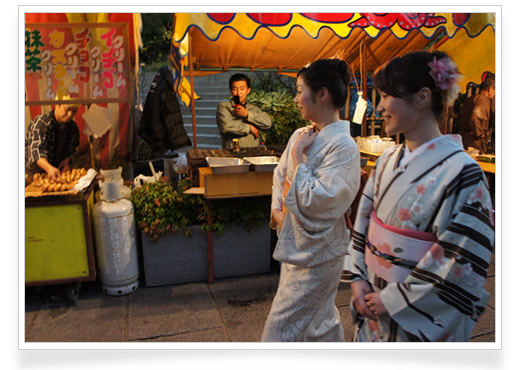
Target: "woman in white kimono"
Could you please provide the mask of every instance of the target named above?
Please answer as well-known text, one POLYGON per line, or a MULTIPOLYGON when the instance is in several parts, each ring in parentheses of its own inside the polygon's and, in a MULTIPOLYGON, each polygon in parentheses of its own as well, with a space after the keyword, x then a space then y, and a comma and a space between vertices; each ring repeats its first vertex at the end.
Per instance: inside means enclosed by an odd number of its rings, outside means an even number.
POLYGON ((292 136, 274 172, 271 213, 271 227, 277 230, 278 242, 272 258, 282 262, 279 285, 262 336, 262 341, 344 341, 344 333, 339 314, 335 304, 335 299, 344 261, 349 235, 344 216, 358 191, 360 180, 360 155, 357 147, 349 132, 349 122, 340 120, 339 113, 346 101, 348 85, 353 74, 345 62, 338 59, 317 60, 298 72, 297 85, 297 94, 294 100, 304 119, 311 121, 312 125, 296 130, 292 136))
POLYGON ((374 75, 374 85, 382 96, 377 109, 385 120, 386 132, 390 135, 405 134, 405 143, 386 150, 378 159, 363 192, 346 258, 343 281, 351 282, 352 294, 351 310, 356 328, 356 341, 468 341, 477 320, 487 304, 490 295, 483 289, 493 249, 494 237, 494 220, 492 203, 486 178, 480 166, 464 152, 460 135, 441 135, 439 127, 446 103, 455 99, 459 90, 457 83, 459 74, 453 61, 444 52, 413 52, 393 60, 380 68, 374 75))

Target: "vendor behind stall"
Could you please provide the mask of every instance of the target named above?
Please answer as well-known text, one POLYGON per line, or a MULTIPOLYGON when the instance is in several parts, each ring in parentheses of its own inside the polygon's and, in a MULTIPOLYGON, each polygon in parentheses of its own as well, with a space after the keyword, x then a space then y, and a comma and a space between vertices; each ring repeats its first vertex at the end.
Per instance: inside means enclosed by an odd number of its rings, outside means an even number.
MULTIPOLYGON (((25 173, 31 176, 36 173, 47 173, 50 180, 57 180, 60 176, 60 171, 64 171, 68 170, 70 157, 74 154, 79 144, 80 133, 74 118, 81 104, 57 104, 54 109, 35 118, 30 124, 27 129, 25 141, 25 173)), ((56 100, 70 100, 72 97, 68 96, 58 96, 56 100)))
POLYGON ((218 126, 222 139, 222 148, 227 149, 232 148, 233 139, 239 139, 239 148, 260 147, 259 134, 259 130, 269 130, 272 124, 270 116, 259 108, 245 101, 252 90, 250 80, 246 75, 238 73, 231 76, 229 83, 229 87, 233 97, 233 100, 219 103, 216 117, 218 126))
POLYGON ((480 86, 480 90, 477 94, 473 95, 465 101, 459 115, 459 132, 463 139, 464 147, 467 149, 471 147, 478 149, 481 154, 488 153, 489 142, 492 136, 494 117, 493 101, 495 94, 495 77, 492 75, 486 77, 480 86))

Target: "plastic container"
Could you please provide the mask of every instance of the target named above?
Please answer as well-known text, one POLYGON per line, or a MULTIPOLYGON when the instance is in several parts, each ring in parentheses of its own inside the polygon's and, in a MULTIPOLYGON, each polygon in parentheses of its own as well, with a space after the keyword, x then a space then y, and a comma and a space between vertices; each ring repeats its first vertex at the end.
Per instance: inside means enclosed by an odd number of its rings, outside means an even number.
POLYGON ((368 143, 370 147, 371 150, 367 150, 373 153, 381 153, 383 150, 383 143, 379 136, 377 135, 373 135, 375 136, 370 136, 368 139, 368 143))
POLYGON ((383 151, 389 148, 390 148, 395 145, 395 141, 390 138, 382 138, 383 147, 383 151))

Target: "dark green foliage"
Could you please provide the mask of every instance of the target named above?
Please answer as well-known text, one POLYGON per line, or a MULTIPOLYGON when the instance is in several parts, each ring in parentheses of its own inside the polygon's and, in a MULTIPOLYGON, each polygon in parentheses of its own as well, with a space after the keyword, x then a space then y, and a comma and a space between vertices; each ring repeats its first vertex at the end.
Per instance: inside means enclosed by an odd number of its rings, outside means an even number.
MULTIPOLYGON (((271 196, 264 196, 262 197, 232 198, 215 200, 211 201, 211 209, 213 220, 213 230, 217 235, 234 226, 241 226, 249 231, 256 227, 262 226, 265 222, 269 220, 270 216, 271 196)), ((207 225, 204 225, 202 229, 207 230, 207 225)))
POLYGON ((203 197, 195 195, 184 194, 185 189, 189 188, 189 184, 185 180, 181 180, 178 188, 176 189, 162 177, 159 181, 150 184, 146 184, 141 187, 132 190, 130 199, 135 206, 135 214, 137 226, 154 240, 168 232, 175 232, 181 229, 187 236, 189 232, 188 226, 200 223, 204 220, 205 214, 205 202, 203 197))
MULTIPOLYGON (((151 240, 156 241, 160 236, 170 232, 175 232, 182 230, 186 236, 190 235, 189 225, 201 225, 204 231, 208 231, 207 218, 207 200, 201 195, 184 194, 192 186, 188 179, 181 179, 176 189, 162 177, 159 181, 133 189, 130 199, 135 206, 136 223, 140 230, 148 234, 151 240)), ((270 196, 265 197, 239 198, 216 200, 211 201, 211 209, 213 221, 213 230, 217 236, 233 226, 240 226, 250 230, 265 223, 270 218, 270 196)))
POLYGON ((274 74, 264 73, 263 75, 258 74, 251 80, 252 88, 251 94, 248 96, 247 101, 257 106, 270 115, 272 119, 272 126, 270 130, 264 131, 260 131, 262 140, 267 146, 280 145, 286 145, 291 135, 297 128, 302 127, 308 124, 302 117, 294 102, 296 79, 289 77, 274 74))
POLYGON ((171 45, 172 33, 172 26, 173 14, 169 13, 141 13, 142 21, 143 25, 141 35, 143 42, 143 46, 140 52, 140 56, 141 62, 147 66, 147 69, 155 70, 168 63, 171 45))

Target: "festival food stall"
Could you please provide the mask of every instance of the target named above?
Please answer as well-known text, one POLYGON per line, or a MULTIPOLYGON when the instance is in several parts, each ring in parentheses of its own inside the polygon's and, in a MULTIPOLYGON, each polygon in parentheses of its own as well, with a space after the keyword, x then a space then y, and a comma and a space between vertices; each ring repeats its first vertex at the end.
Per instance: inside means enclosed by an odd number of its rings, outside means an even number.
MULTIPOLYGON (((485 71, 495 72, 495 36, 494 32, 495 14, 491 13, 178 13, 175 17, 171 58, 176 92, 186 106, 191 106, 193 123, 194 146, 196 152, 196 95, 193 82, 194 77, 230 71, 234 69, 254 72, 271 71, 295 77, 299 69, 307 63, 319 59, 337 56, 347 61, 360 81, 356 89, 364 92, 364 97, 371 97, 374 107, 377 97, 373 88, 368 92, 367 80, 369 74, 386 61, 411 51, 427 49, 437 49, 447 52, 456 60, 464 78, 460 83, 464 93, 469 82, 479 80, 485 71)), ((191 190, 208 198, 221 197, 246 196, 250 189, 247 185, 253 172, 248 172, 231 181, 242 185, 231 188, 217 185, 230 183, 229 178, 214 182, 218 176, 208 163, 195 165, 196 160, 191 160, 190 171, 191 177, 201 181, 191 190)), ((375 133, 375 116, 362 118, 362 136, 368 136, 368 120, 371 136, 375 133)), ((366 157, 365 169, 370 169, 374 164, 376 156, 366 157)), ((451 127, 447 118, 442 132, 449 134, 451 127)), ((379 130, 384 133, 382 121, 379 130)), ((211 237, 208 248, 212 249, 211 237)), ((345 109, 348 119, 349 109, 345 109)), ((222 153, 223 158, 229 153, 222 153)))
MULTIPOLYGON (((379 65, 396 56, 415 50, 434 48, 445 51, 453 56, 465 78, 461 83, 463 93, 468 82, 479 81, 483 71, 495 72, 495 13, 182 13, 177 13, 175 18, 170 59, 175 92, 184 104, 191 107, 193 115, 194 150, 188 152, 189 174, 194 183, 190 192, 211 199, 258 196, 270 194, 274 163, 254 162, 264 157, 275 158, 282 154, 274 148, 242 149, 238 151, 223 149, 209 153, 197 149, 194 77, 234 70, 271 71, 294 77, 303 64, 317 59, 338 56, 346 60, 361 81, 354 88, 365 92, 364 96, 376 101, 376 92, 368 90, 368 77, 379 65), (209 163, 210 158, 247 161, 222 165, 209 163)), ((138 86, 138 49, 140 42, 140 17, 136 14, 99 13, 85 14, 52 13, 48 14, 26 14, 25 106, 25 126, 38 115, 51 109, 52 105, 64 102, 56 98, 58 91, 76 94, 73 103, 83 104, 76 117, 81 134, 79 152, 90 154, 90 162, 85 168, 109 168, 130 158, 136 146, 135 123, 132 109, 138 86), (108 127, 96 127, 83 119, 94 108, 101 110, 108 127)), ((74 195, 61 184, 57 193, 47 194, 36 184, 37 178, 28 181, 32 186, 26 195, 26 211, 33 204, 44 209, 57 204, 68 205, 68 201, 81 201, 77 215, 59 219, 57 223, 73 219, 82 221, 86 242, 80 242, 82 255, 87 256, 87 264, 82 264, 81 271, 91 271, 84 276, 36 277, 27 283, 38 284, 95 279, 95 269, 88 235, 93 183, 74 195)), ((363 136, 374 133, 375 120, 365 116, 361 122, 363 136)), ((42 237, 26 234, 26 255, 34 253, 29 249, 42 237)), ((30 212, 26 212, 26 230, 34 230, 35 221, 31 219, 30 212)), ((38 266, 46 266, 50 255, 44 255, 38 266)), ((36 268, 25 260, 27 272, 36 268)), ((208 243, 211 250, 212 236, 210 227, 208 243)), ((443 132, 450 132, 447 122, 443 132)))
MULTIPOLYGON (((360 91, 376 106, 377 97, 376 91, 367 85, 368 77, 384 62, 411 51, 427 49, 437 49, 452 55, 464 78, 460 81, 461 93, 466 93, 469 85, 479 84, 485 72, 495 73, 495 13, 178 13, 175 17, 171 59, 177 94, 186 105, 191 105, 193 121, 194 145, 196 150, 196 94, 192 82, 194 77, 223 72, 235 69, 254 71, 271 71, 295 77, 298 70, 309 61, 337 56, 347 61, 360 81, 352 90, 360 91)), ((361 138, 375 137, 375 128, 380 129, 380 136, 384 136, 384 123, 376 117, 376 113, 373 109, 371 116, 361 118, 361 138)), ((449 106, 441 132, 452 133, 453 109, 449 106)), ((482 158, 480 163, 486 172, 495 172, 495 159, 482 158)), ((345 112, 345 118, 350 119, 350 97, 345 112)))
POLYGON ((37 116, 51 110, 55 104, 81 104, 75 120, 81 133, 78 152, 86 154, 86 160, 75 164, 69 171, 61 173, 59 181, 49 180, 44 173, 25 177, 25 277, 26 286, 69 283, 71 287, 71 298, 77 296, 79 282, 96 280, 96 265, 94 255, 92 213, 98 168, 109 168, 111 163, 129 158, 134 144, 133 123, 131 112, 134 96, 135 78, 132 71, 138 60, 137 51, 140 16, 133 14, 25 13, 25 128, 37 116))

